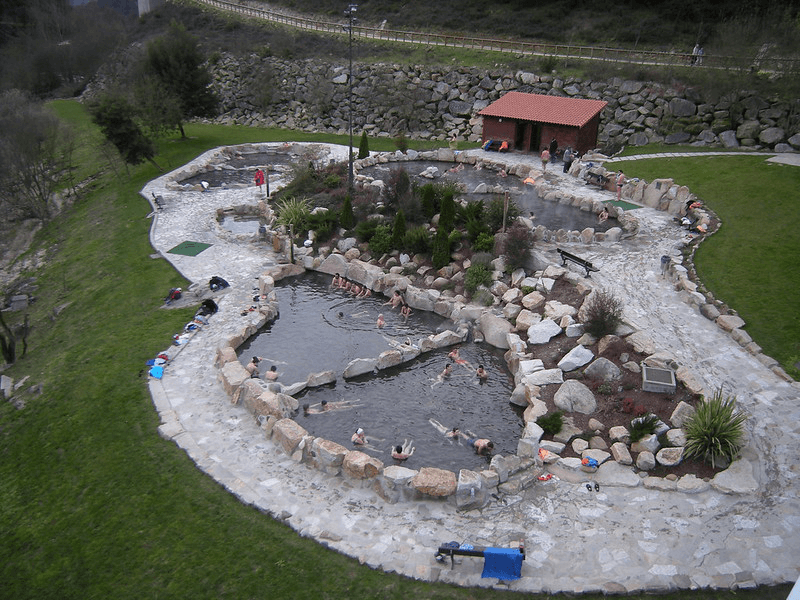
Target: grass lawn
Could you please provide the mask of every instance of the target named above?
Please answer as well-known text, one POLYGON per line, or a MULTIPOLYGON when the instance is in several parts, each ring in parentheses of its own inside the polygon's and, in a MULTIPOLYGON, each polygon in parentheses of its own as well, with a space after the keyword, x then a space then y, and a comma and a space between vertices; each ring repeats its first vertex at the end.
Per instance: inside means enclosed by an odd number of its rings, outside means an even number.
POLYGON ((671 178, 680 185, 686 185, 721 218, 722 228, 700 245, 695 255, 695 265, 702 282, 715 296, 737 311, 746 322, 745 329, 767 355, 775 358, 796 379, 800 378, 800 371, 795 365, 800 359, 800 314, 797 309, 797 292, 800 288, 800 239, 797 201, 800 188, 800 167, 766 162, 767 157, 733 156, 696 158, 667 158, 616 163, 614 167, 623 169, 627 175, 651 181, 657 178, 671 178))
MULTIPOLYGON (((130 177, 118 177, 108 170, 99 150, 97 133, 77 102, 54 102, 53 107, 80 131, 82 144, 76 159, 80 173, 98 173, 98 177, 72 209, 42 230, 29 254, 45 249, 47 261, 27 275, 36 277, 38 301, 30 307, 32 330, 27 354, 6 372, 17 381, 30 374, 29 383, 43 384, 42 395, 24 395, 25 408, 19 409, 4 401, 0 409, 0 599, 277 598, 436 598, 487 599, 519 597, 512 593, 418 582, 372 570, 298 535, 284 525, 238 501, 197 469, 181 449, 157 436, 158 419, 145 385, 144 361, 166 347, 194 311, 158 309, 168 288, 185 283, 164 260, 150 258, 148 205, 137 192, 159 172, 150 164, 132 168, 130 177)), ((189 140, 163 140, 156 160, 171 169, 218 145, 251 141, 311 139, 342 142, 341 138, 232 127, 188 125, 189 140)), ((663 598, 785 599, 789 585, 752 591, 680 593, 663 598)), ((370 140, 372 149, 391 149, 391 140, 370 140)))

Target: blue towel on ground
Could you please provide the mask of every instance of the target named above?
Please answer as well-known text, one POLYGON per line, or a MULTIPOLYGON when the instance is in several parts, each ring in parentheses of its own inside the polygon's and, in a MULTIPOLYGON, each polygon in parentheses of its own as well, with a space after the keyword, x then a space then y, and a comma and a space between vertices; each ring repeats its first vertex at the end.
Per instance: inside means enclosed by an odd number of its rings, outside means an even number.
POLYGON ((482 574, 482 578, 496 578, 500 580, 515 580, 521 578, 521 568, 523 556, 519 549, 513 548, 484 548, 484 568, 482 574))
POLYGON ((151 376, 157 379, 161 379, 163 375, 163 367, 159 366, 154 366, 150 369, 149 373, 151 376))

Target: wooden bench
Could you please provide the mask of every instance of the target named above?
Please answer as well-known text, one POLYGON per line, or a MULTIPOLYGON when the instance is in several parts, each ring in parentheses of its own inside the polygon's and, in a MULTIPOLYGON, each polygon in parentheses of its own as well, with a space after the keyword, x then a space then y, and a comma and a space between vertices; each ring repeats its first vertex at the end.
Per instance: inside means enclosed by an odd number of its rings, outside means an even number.
MULTIPOLYGON (((451 559, 451 570, 454 565, 454 555, 478 557, 483 557, 486 547, 480 546, 474 546, 467 544, 458 544, 457 541, 439 545, 438 551, 435 556, 436 560, 442 562, 448 555, 451 559)), ((522 560, 525 560, 525 551, 524 540, 520 540, 519 545, 519 551, 522 556, 522 560)))
POLYGON ((562 259, 562 266, 566 266, 568 260, 578 265, 586 270, 586 274, 585 277, 590 277, 590 272, 594 271, 598 273, 599 269, 594 267, 591 262, 588 261, 561 249, 557 247, 557 251, 560 255, 562 259))
POLYGON ((164 200, 163 196, 156 196, 154 192, 150 192, 153 198, 154 203, 156 206, 156 210, 162 210, 165 208, 166 204, 165 200, 164 200))

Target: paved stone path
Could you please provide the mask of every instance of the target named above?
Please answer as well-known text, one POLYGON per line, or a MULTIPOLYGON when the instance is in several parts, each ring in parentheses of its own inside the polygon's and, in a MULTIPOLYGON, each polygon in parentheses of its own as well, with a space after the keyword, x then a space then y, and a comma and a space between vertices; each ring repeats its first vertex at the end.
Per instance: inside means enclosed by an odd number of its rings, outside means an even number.
MULTIPOLYGON (((601 268, 592 279, 624 298, 626 318, 651 334, 658 346, 703 377, 707 386, 735 394, 752 418, 747 422, 748 446, 737 466, 744 481, 752 481, 755 492, 725 494, 712 489, 692 494, 633 487, 603 486, 599 492, 589 492, 583 485, 556 480, 540 483, 518 495, 504 497, 480 511, 459 512, 449 503, 429 501, 388 505, 359 482, 329 476, 296 463, 270 442, 244 409, 230 404, 212 366, 217 346, 228 338, 230 330, 251 318, 240 314, 251 302, 257 275, 276 260, 269 248, 225 239, 215 222, 215 209, 259 200, 254 187, 202 192, 176 192, 167 185, 172 173, 148 184, 142 194, 163 194, 168 207, 157 215, 151 235, 154 247, 190 280, 205 283, 213 274, 225 277, 233 286, 217 298, 221 310, 168 365, 163 379, 151 381, 150 390, 162 419, 161 434, 174 440, 207 473, 240 498, 286 522, 298 532, 371 566, 415 578, 444 581, 469 586, 495 586, 530 592, 623 592, 705 587, 735 588, 794 581, 800 576, 800 471, 795 453, 800 437, 800 384, 782 381, 681 298, 670 284, 658 276, 660 255, 674 252, 684 232, 673 226, 671 216, 644 207, 636 211, 642 227, 635 240, 573 247, 601 268), (507 545, 525 537, 527 553, 520 580, 506 584, 480 578, 482 560, 465 557, 452 568, 433 559, 438 544, 453 540, 491 546, 507 545), (187 239, 215 244, 196 257, 167 254, 167 250, 187 239)), ((562 174, 559 163, 544 176, 567 188, 613 200, 613 195, 562 174)), ((331 147, 331 158, 345 160, 347 148, 331 147)), ((512 160, 532 160, 522 154, 512 160)))

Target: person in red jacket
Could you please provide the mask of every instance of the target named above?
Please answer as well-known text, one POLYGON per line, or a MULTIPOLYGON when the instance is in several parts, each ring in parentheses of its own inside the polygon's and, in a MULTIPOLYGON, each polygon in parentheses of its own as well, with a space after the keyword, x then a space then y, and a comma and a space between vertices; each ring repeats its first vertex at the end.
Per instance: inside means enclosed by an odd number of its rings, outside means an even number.
POLYGON ((254 180, 254 184, 258 187, 260 191, 264 191, 261 189, 265 182, 265 175, 263 171, 259 168, 255 171, 254 180))

